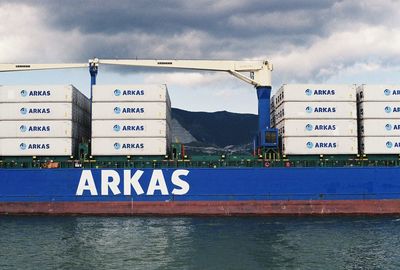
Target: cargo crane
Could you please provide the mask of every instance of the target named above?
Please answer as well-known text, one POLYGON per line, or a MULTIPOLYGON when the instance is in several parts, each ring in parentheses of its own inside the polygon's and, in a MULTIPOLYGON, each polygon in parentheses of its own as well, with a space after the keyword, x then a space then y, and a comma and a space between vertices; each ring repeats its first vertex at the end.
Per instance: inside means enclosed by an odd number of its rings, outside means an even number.
POLYGON ((278 145, 278 132, 276 128, 271 128, 270 121, 270 106, 271 84, 271 78, 272 64, 264 60, 243 60, 239 61, 223 60, 145 60, 123 59, 95 59, 89 60, 90 71, 92 84, 96 82, 96 77, 99 65, 103 64, 108 65, 133 66, 140 67, 185 69, 192 70, 212 71, 219 72, 227 72, 243 81, 252 85, 256 88, 258 100, 258 132, 255 139, 255 147, 260 155, 270 150, 275 151, 278 145), (250 73, 250 76, 243 75, 242 72, 250 73))
POLYGON ((256 88, 258 100, 258 132, 255 139, 255 146, 259 154, 264 153, 271 150, 276 151, 278 144, 278 134, 277 129, 270 127, 270 105, 272 64, 267 61, 251 60, 232 61, 230 60, 141 60, 119 59, 101 59, 95 58, 89 60, 89 63, 65 63, 43 64, 0 64, 0 72, 28 71, 37 70, 63 69, 74 68, 88 68, 91 76, 91 88, 90 95, 92 98, 92 87, 96 84, 96 80, 99 64, 112 65, 147 67, 153 67, 209 71, 222 72, 227 72, 243 81, 252 85, 256 88), (242 74, 244 72, 249 73, 250 77, 242 74))

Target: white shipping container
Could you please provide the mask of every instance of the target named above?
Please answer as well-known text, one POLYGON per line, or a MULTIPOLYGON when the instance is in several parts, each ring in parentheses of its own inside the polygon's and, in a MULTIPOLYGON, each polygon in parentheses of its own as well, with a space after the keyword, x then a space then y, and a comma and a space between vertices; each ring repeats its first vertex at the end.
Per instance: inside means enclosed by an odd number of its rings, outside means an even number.
POLYGON ((364 154, 400 154, 400 138, 398 137, 362 137, 361 140, 361 152, 364 154))
POLYGON ((333 85, 317 84, 283 84, 274 96, 275 100, 275 105, 278 106, 283 102, 290 101, 323 101, 330 102, 334 101, 347 102, 356 102, 356 86, 353 84, 346 85, 346 84, 333 85))
POLYGON ((124 156, 131 155, 129 156, 142 155, 166 155, 168 152, 167 146, 169 143, 166 138, 92 138, 92 155, 95 156, 124 156))
POLYGON ((93 102, 111 102, 113 101, 118 102, 137 101, 135 102, 150 101, 162 101, 166 102, 169 98, 167 87, 165 84, 139 84, 135 85, 93 85, 93 102))
POLYGON ((277 126, 280 135, 289 137, 326 136, 339 136, 346 137, 357 136, 357 120, 353 119, 313 119, 305 120, 301 119, 297 120, 290 119, 281 121, 277 126))
POLYGON ((73 155, 75 147, 75 141, 70 138, 28 138, 20 139, 11 138, 7 139, 0 139, 0 143, 1 153, 2 156, 69 156, 73 155))
POLYGON ((283 145, 283 154, 288 155, 329 155, 352 154, 358 154, 358 146, 357 137, 331 137, 283 137, 282 141, 283 145))
POLYGON ((169 127, 167 124, 166 120, 93 120, 92 123, 92 137, 169 137, 169 127))
POLYGON ((78 136, 78 125, 71 121, 35 121, 32 120, 28 121, 0 121, 0 138, 40 138, 69 137, 69 138, 78 136))
POLYGON ((356 119, 357 117, 356 102, 284 102, 277 108, 275 112, 276 122, 279 123, 283 119, 356 119))
POLYGON ((70 85, 18 85, 6 86, 2 85, 4 86, 0 86, 0 103, 17 102, 15 103, 36 102, 62 102, 66 103, 70 102, 81 105, 83 107, 85 103, 89 102, 89 99, 77 90, 74 86, 70 85))
POLYGON ((69 120, 73 118, 84 118, 87 114, 71 103, 0 103, 0 120, 65 120, 63 119, 69 120))
POLYGON ((400 119, 400 102, 361 102, 358 107, 359 111, 359 115, 360 119, 367 119, 371 118, 384 119, 400 119))
POLYGON ((90 114, 84 111, 73 103, 0 103, 0 120, 45 120, 71 120, 80 124, 86 127, 90 127, 90 114))
POLYGON ((364 119, 359 122, 360 128, 360 132, 361 136, 400 136, 400 119, 364 119))
POLYGON ((400 103, 400 85, 361 85, 357 87, 357 93, 358 101, 362 102, 365 101, 389 101, 387 102, 394 101, 399 101, 400 103))
POLYGON ((164 102, 136 102, 114 103, 101 103, 97 102, 92 104, 92 120, 111 119, 169 119, 170 115, 170 107, 164 102))

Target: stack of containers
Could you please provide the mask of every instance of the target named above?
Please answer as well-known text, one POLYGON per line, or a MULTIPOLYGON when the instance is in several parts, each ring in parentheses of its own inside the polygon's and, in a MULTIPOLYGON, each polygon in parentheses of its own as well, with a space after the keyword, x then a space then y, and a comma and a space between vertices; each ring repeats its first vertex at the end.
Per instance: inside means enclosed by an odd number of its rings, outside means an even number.
POLYGON ((290 85, 283 85, 274 96, 276 125, 281 139, 281 146, 283 154, 288 155, 313 155, 342 154, 358 154, 357 131, 356 85, 324 85, 292 84, 290 85))
POLYGON ((400 86, 390 85, 362 85, 357 87, 357 93, 359 116, 359 128, 360 146, 362 154, 400 154, 400 86))
POLYGON ((169 148, 171 140, 170 130, 171 104, 166 85, 94 85, 93 90, 92 119, 92 145, 91 152, 93 156, 106 156, 165 155, 169 153, 169 148))
POLYGON ((0 86, 0 152, 2 156, 75 156, 80 142, 90 138, 90 100, 72 85, 41 85, 39 86, 0 86))

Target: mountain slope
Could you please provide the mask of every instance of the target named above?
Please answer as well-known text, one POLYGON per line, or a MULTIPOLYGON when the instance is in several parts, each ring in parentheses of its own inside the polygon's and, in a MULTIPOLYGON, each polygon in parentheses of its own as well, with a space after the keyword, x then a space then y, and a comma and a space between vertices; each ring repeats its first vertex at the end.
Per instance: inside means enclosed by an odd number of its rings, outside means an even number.
POLYGON ((229 146, 235 146, 252 145, 253 138, 256 133, 257 127, 257 116, 252 114, 242 114, 223 111, 210 113, 206 112, 192 112, 174 108, 172 108, 172 119, 179 123, 179 132, 173 126, 172 131, 172 136, 174 141, 176 140, 180 141, 180 137, 184 132, 185 136, 181 141, 188 143, 188 138, 194 139, 197 141, 191 141, 192 144, 205 146, 212 146, 222 148, 229 146))

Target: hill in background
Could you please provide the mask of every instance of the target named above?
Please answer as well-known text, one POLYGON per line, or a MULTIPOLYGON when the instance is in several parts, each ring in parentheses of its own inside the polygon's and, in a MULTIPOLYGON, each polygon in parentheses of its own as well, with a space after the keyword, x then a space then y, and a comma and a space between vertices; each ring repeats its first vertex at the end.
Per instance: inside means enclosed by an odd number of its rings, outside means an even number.
POLYGON ((172 108, 172 134, 173 142, 177 142, 184 143, 189 151, 204 153, 228 153, 246 154, 251 153, 253 146, 253 139, 257 130, 258 115, 234 113, 223 111, 210 113, 208 112, 193 112, 172 108))

